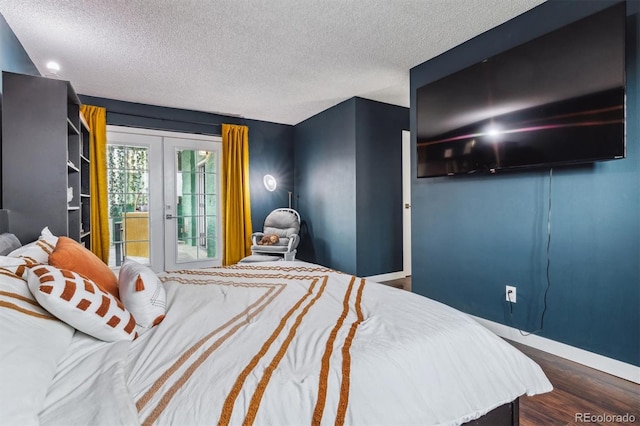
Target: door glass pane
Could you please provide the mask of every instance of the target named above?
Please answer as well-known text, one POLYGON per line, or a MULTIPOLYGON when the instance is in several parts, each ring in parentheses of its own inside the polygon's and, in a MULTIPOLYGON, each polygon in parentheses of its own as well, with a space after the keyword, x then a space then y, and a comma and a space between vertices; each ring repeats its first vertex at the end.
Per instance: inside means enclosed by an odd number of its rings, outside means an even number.
POLYGON ((216 203, 217 189, 216 168, 217 160, 215 151, 180 149, 176 150, 176 170, 177 218, 176 222, 178 239, 177 246, 177 262, 187 262, 214 258, 218 257, 216 240, 217 232, 217 207, 216 203))
POLYGON ((120 266, 126 258, 131 258, 141 263, 150 264, 149 251, 149 171, 148 148, 116 144, 107 144, 107 166, 110 244, 109 267, 120 266))

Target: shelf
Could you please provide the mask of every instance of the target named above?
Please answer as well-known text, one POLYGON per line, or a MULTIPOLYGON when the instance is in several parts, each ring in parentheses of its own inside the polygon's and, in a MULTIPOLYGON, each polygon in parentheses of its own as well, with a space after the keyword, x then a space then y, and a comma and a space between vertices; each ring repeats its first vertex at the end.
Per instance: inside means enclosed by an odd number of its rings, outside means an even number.
POLYGON ((80 121, 83 126, 86 128, 88 133, 89 126, 82 112, 80 112, 79 115, 80 121))
POLYGON ((37 239, 36 231, 46 226, 56 235, 65 235, 77 241, 91 231, 90 134, 86 121, 80 116, 80 101, 69 82, 61 80, 22 74, 2 72, 2 155, 1 162, 2 176, 11 176, 11 185, 8 178, 2 181, 2 204, 5 209, 30 213, 12 218, 11 229, 21 241, 37 239), (24 158, 25 152, 34 154, 29 168, 15 158, 24 158), (62 88, 66 89, 62 97, 62 88))
POLYGON ((68 134, 71 135, 79 135, 80 133, 79 131, 73 122, 68 118, 67 117, 68 130, 68 134))

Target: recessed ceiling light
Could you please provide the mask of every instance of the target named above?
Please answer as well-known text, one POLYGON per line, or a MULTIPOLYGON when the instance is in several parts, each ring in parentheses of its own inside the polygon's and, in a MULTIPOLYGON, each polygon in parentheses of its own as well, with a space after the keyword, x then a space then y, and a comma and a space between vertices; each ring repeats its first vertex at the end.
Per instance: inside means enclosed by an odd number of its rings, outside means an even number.
POLYGON ((59 71, 60 71, 60 66, 57 62, 53 61, 49 61, 46 65, 47 68, 50 72, 55 74, 56 73, 59 71))

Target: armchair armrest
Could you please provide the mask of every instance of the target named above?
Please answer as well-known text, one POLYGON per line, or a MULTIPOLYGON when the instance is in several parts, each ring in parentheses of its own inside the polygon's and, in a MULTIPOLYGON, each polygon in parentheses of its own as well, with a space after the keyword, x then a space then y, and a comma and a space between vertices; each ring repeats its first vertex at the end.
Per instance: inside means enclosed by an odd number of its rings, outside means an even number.
POLYGON ((289 238, 288 247, 288 251, 290 252, 297 247, 298 241, 299 243, 299 238, 298 234, 292 234, 289 238))
POLYGON ((264 233, 262 232, 254 232, 251 236, 252 243, 253 245, 257 245, 258 241, 261 240, 264 235, 264 233))

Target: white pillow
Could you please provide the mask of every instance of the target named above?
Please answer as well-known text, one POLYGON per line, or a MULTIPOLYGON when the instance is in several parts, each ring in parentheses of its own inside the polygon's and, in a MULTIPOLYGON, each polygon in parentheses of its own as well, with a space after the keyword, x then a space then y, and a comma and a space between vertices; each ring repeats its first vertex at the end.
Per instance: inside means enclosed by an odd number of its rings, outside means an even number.
POLYGON ((31 293, 25 280, 16 275, 16 271, 25 269, 26 260, 1 256, 0 261, 0 325, 0 420, 1 424, 22 425, 39 423, 38 414, 44 407, 46 392, 53 380, 57 366, 66 349, 70 345, 74 329, 51 315, 38 304, 31 293))
POLYGON ((19 257, 25 259, 30 265, 39 264, 47 264, 49 256, 55 248, 59 237, 53 235, 46 226, 41 232, 40 238, 36 241, 25 245, 15 250, 7 255, 11 257, 19 257))
POLYGON ((166 293, 163 285, 152 270, 144 265, 128 259, 120 268, 118 283, 119 296, 126 309, 130 311, 136 320, 138 334, 142 334, 161 322, 164 318, 166 310, 166 293))
POLYGON ((135 326, 135 319, 113 295, 104 291, 95 283, 88 278, 72 271, 57 268, 50 265, 36 265, 27 270, 27 277, 29 288, 41 306, 63 321, 80 331, 104 341, 132 340, 136 337, 135 326))
POLYGON ((10 233, 2 233, 0 236, 0 255, 4 256, 13 251, 21 247, 22 245, 18 238, 14 234, 10 233))

